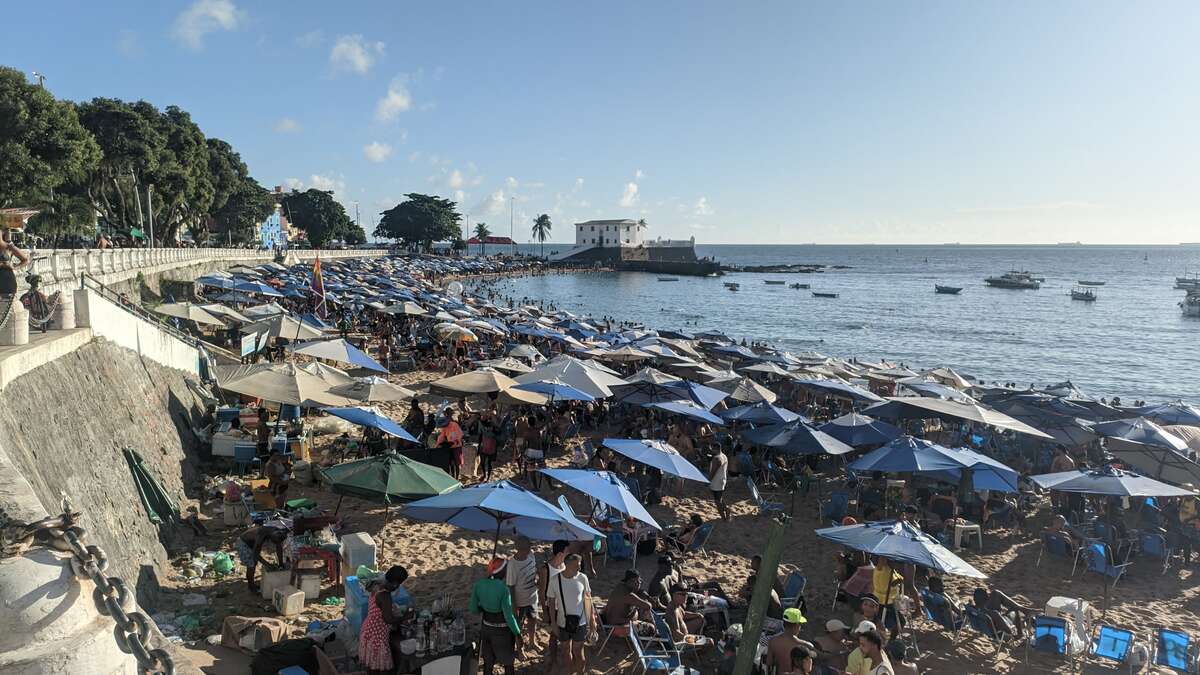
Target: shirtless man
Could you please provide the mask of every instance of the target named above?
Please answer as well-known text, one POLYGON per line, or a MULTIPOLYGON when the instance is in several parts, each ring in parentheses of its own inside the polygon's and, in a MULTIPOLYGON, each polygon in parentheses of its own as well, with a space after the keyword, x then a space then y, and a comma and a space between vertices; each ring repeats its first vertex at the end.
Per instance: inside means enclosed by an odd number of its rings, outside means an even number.
POLYGON ((641 577, 635 569, 627 570, 621 584, 614 591, 610 597, 604 611, 605 622, 609 625, 625 625, 634 619, 641 618, 649 620, 653 607, 652 603, 640 593, 641 577))
POLYGON ((246 580, 251 593, 256 593, 260 590, 255 582, 256 570, 259 563, 270 565, 262 556, 262 550, 266 542, 270 541, 274 543, 277 560, 277 564, 282 567, 284 563, 283 544, 289 534, 286 529, 268 526, 259 526, 251 528, 242 534, 238 541, 238 552, 240 561, 246 566, 247 570, 246 580))
POLYGON ((791 665, 791 652, 796 647, 804 647, 808 649, 814 649, 813 644, 799 637, 802 625, 807 621, 798 608, 788 608, 783 612, 784 628, 783 632, 772 638, 767 645, 767 665, 768 669, 774 666, 780 672, 789 672, 791 665))

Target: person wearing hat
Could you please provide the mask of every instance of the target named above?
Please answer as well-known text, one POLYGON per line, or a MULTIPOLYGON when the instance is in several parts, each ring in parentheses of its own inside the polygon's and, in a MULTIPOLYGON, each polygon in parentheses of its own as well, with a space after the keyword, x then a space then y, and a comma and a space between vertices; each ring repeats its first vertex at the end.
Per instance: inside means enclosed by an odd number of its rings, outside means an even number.
POLYGON ((666 621, 671 631, 673 640, 677 643, 686 641, 688 635, 701 635, 706 620, 702 614, 685 609, 688 593, 687 588, 680 584, 674 584, 670 590, 670 603, 665 614, 666 621))
MULTIPOLYGON (((863 649, 861 643, 848 654, 846 672, 852 675, 870 675, 872 671, 872 660, 863 649)), ((875 624, 870 621, 861 621, 853 631, 852 638, 857 640, 860 635, 866 633, 871 633, 878 635, 875 624)))
POLYGON ((504 557, 495 557, 488 563, 486 577, 475 582, 470 596, 469 611, 474 614, 481 614, 480 642, 483 671, 485 675, 492 675, 497 664, 501 665, 506 675, 513 675, 515 671, 515 653, 521 639, 520 628, 513 613, 511 592, 504 581, 508 562, 504 557))
POLYGON ((449 454, 447 465, 448 472, 454 479, 459 477, 463 461, 463 432, 456 419, 457 414, 455 410, 449 408, 446 412, 446 422, 439 433, 436 442, 437 447, 448 450, 449 454))
POLYGON ((813 644, 799 637, 802 627, 807 621, 800 609, 792 607, 784 610, 783 615, 784 628, 782 633, 772 638, 767 645, 766 664, 768 668, 774 667, 779 672, 788 672, 791 668, 791 654, 793 649, 797 647, 813 648, 813 644))
POLYGON ((850 627, 837 618, 826 621, 824 634, 816 637, 812 642, 823 662, 838 672, 843 672, 846 668, 847 656, 851 650, 848 643, 850 627))

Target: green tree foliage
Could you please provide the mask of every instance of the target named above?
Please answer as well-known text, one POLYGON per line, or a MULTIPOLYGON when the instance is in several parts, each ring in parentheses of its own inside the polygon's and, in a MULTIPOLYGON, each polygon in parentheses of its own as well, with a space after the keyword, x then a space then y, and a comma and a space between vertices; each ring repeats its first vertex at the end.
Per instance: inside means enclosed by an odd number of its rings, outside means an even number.
POLYGON ((535 219, 532 230, 533 237, 541 243, 541 256, 544 257, 544 242, 549 238, 552 228, 552 223, 548 214, 541 214, 535 219))
POLYGON ((223 240, 243 242, 253 239, 254 228, 273 213, 275 203, 273 195, 250 176, 245 164, 229 144, 219 139, 209 138, 207 142, 210 172, 214 183, 214 195, 211 210, 213 226, 223 240))
POLYGON ((492 233, 486 224, 487 223, 479 222, 474 229, 474 236, 478 239, 480 246, 480 255, 485 257, 486 245, 486 239, 491 236, 492 233))
POLYGON ((40 211, 29 220, 27 229, 31 233, 43 238, 55 249, 64 238, 72 236, 92 237, 95 233, 95 213, 90 203, 84 198, 65 190, 58 190, 53 196, 31 204, 40 211))
POLYGON ((100 149, 81 124, 72 105, 67 102, 57 101, 45 88, 29 84, 21 71, 0 66, 0 207, 6 207, 21 201, 31 202, 48 198, 53 191, 69 181, 78 180, 95 168, 100 158, 100 149))
POLYGON ((362 232, 361 228, 356 226, 346 213, 342 205, 334 199, 330 192, 314 189, 309 189, 302 192, 294 191, 283 199, 284 213, 293 224, 306 232, 309 243, 314 247, 319 248, 334 240, 348 241, 352 238, 358 238, 362 232))
POLYGON ((405 194, 407 200, 382 213, 382 217, 374 233, 374 237, 398 240, 409 250, 430 250, 434 241, 453 241, 461 239, 461 215, 457 211, 455 202, 440 197, 415 193, 405 194))

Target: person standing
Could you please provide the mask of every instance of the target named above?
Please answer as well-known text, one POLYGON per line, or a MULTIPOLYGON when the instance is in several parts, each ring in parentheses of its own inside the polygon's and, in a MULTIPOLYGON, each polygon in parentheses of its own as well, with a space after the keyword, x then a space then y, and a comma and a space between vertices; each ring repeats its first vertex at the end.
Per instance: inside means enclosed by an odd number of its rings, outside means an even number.
POLYGON ((868 675, 895 675, 889 659, 883 650, 884 641, 880 633, 874 630, 869 630, 858 633, 859 646, 865 659, 868 659, 871 665, 868 675))
POLYGON ((383 581, 375 584, 369 603, 368 613, 360 629, 358 653, 358 660, 370 675, 383 675, 392 673, 395 668, 390 642, 390 629, 400 623, 400 618, 394 615, 392 609, 393 602, 392 593, 403 584, 408 575, 403 566, 393 566, 386 573, 383 581))
POLYGON ((449 454, 447 465, 449 474, 456 479, 460 476, 463 459, 463 432, 456 420, 456 411, 452 409, 446 410, 447 420, 438 436, 436 445, 442 449, 448 450, 449 454))
POLYGON ((538 568, 536 560, 531 551, 531 543, 528 537, 520 534, 516 539, 516 548, 514 556, 509 560, 506 569, 505 582, 508 586, 513 600, 514 611, 525 638, 522 642, 528 641, 534 651, 538 648, 536 631, 537 625, 538 589, 538 568))
POLYGON ((249 589, 253 593, 259 593, 259 588, 255 581, 257 567, 260 563, 265 566, 270 564, 261 556, 264 545, 269 541, 274 544, 278 565, 281 569, 284 563, 283 544, 288 535, 288 531, 282 528, 267 526, 258 526, 249 529, 240 536, 237 543, 238 554, 240 562, 246 567, 247 572, 246 579, 249 589))
POLYGON ((720 517, 727 522, 730 518, 728 510, 723 501, 724 492, 726 488, 728 476, 728 459, 725 455, 723 448, 717 448, 710 463, 709 471, 710 489, 720 517))
POLYGON ((587 576, 580 571, 582 557, 577 554, 571 554, 566 558, 564 570, 553 578, 548 586, 547 599, 552 625, 557 628, 560 647, 558 660, 561 672, 567 675, 583 675, 586 671, 585 645, 598 623, 595 616, 590 584, 587 576))
POLYGON ((521 641, 521 632, 513 611, 512 597, 509 588, 505 583, 508 561, 502 557, 495 557, 488 563, 486 577, 475 582, 469 601, 469 612, 481 615, 481 627, 480 631, 481 655, 484 675, 493 675, 497 663, 503 668, 505 675, 514 675, 516 650, 521 641))
POLYGON ((6 235, 8 230, 0 230, 0 296, 15 298, 17 290, 17 281, 15 271, 29 264, 29 258, 21 249, 9 241, 6 235))
POLYGON ((492 476, 493 465, 497 455, 498 435, 495 417, 492 410, 488 409, 481 415, 479 423, 479 447, 480 469, 483 475, 483 481, 487 482, 491 480, 492 476))
POLYGON ((283 453, 275 452, 270 457, 264 468, 264 473, 268 480, 268 489, 274 501, 275 508, 284 508, 291 469, 283 453))

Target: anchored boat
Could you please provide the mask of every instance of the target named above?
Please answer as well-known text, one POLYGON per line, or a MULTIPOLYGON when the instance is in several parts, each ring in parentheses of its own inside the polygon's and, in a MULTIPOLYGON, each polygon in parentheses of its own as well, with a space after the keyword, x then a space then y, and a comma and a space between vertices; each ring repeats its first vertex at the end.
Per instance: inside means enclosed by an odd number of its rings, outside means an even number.
POLYGON ((764 280, 764 283, 768 285, 782 285, 786 283, 785 281, 779 280, 764 280))
POLYGON ((813 297, 824 298, 837 298, 840 296, 836 293, 820 292, 814 292, 812 292, 813 297))
POLYGON ((1030 273, 1026 271, 1010 271, 998 276, 985 278, 985 283, 990 286, 999 288, 1014 289, 1029 289, 1034 290, 1039 289, 1043 278, 1035 277, 1030 273))
POLYGON ((1070 297, 1074 300, 1089 302, 1094 302, 1097 298, 1095 291, 1090 288, 1084 288, 1076 287, 1071 290, 1070 297))
POLYGON ((958 294, 963 290, 962 287, 957 287, 941 285, 935 284, 935 292, 939 294, 958 294))
POLYGON ((1200 291, 1189 291, 1183 300, 1179 304, 1184 316, 1195 317, 1200 317, 1200 291))
POLYGON ((1097 281, 1079 280, 1078 283, 1081 286, 1092 286, 1096 287, 1105 285, 1106 281, 1097 281))
POLYGON ((676 277, 659 277, 656 279, 660 282, 674 282, 680 280, 676 277))
POLYGON ((793 283, 789 285, 789 288, 796 289, 809 289, 811 285, 807 284, 797 283, 793 283))

